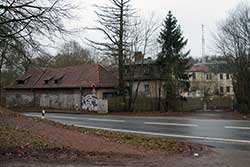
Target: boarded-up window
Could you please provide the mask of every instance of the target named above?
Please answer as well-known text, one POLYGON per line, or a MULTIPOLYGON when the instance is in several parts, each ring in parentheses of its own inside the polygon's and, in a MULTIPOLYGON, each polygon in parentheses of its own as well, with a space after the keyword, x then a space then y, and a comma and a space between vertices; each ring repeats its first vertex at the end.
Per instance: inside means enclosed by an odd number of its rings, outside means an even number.
POLYGON ((147 96, 150 92, 149 84, 144 84, 144 91, 147 96))

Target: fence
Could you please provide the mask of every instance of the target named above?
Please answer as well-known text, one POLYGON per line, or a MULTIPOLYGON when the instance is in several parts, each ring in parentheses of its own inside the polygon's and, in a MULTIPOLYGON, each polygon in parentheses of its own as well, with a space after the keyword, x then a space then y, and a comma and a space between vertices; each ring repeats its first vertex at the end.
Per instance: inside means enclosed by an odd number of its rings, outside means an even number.
MULTIPOLYGON (((139 97, 138 97, 135 104, 135 108, 134 111, 137 112, 147 112, 158 111, 159 109, 158 104, 158 100, 157 98, 139 97)), ((202 110, 203 108, 204 103, 201 98, 187 98, 187 100, 185 101, 177 101, 177 111, 189 112, 190 111, 202 110)), ((208 102, 207 107, 209 109, 231 109, 232 107, 232 99, 229 97, 225 97, 217 96, 219 97, 214 97, 208 102)), ((120 97, 113 97, 108 99, 109 112, 123 111, 126 106, 128 99, 126 99, 126 103, 124 103, 123 99, 120 97)), ((161 105, 161 111, 164 111, 163 105, 161 105)), ((162 103, 164 103, 164 99, 162 99, 162 103)))

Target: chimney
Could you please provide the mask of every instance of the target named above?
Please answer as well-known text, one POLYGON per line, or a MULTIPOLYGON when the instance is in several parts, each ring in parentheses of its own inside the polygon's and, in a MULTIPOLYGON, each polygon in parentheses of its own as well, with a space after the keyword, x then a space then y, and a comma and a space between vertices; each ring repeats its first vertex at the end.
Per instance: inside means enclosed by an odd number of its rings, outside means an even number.
POLYGON ((144 58, 144 54, 143 56, 142 52, 135 52, 134 54, 134 58, 136 63, 142 62, 144 58))

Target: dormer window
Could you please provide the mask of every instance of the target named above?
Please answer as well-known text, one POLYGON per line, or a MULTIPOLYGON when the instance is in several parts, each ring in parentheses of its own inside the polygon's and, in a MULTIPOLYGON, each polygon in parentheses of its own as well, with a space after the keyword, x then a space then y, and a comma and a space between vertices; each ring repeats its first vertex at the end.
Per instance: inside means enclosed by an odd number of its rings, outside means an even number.
POLYGON ((57 84, 59 84, 62 79, 63 79, 64 75, 64 74, 60 75, 57 75, 59 76, 55 77, 54 83, 57 84))
POLYGON ((29 78, 31 78, 32 75, 27 75, 29 76, 26 76, 16 80, 16 81, 18 85, 22 85, 26 83, 24 82, 27 82, 29 78))
POLYGON ((51 77, 46 77, 48 78, 44 79, 44 84, 49 84, 49 83, 53 78, 55 76, 49 76, 51 77))

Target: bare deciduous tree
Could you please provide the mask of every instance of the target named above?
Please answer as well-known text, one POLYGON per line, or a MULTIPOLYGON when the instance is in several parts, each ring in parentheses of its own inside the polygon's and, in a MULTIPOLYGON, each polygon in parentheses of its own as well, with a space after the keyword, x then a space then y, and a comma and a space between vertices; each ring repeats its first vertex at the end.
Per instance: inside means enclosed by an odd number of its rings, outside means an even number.
POLYGON ((222 22, 219 26, 219 31, 216 36, 217 46, 221 53, 225 56, 228 66, 229 72, 233 74, 233 83, 234 91, 239 111, 244 112, 250 112, 250 4, 246 1, 241 3, 240 3, 238 7, 228 16, 226 20, 222 22))
POLYGON ((119 94, 124 97, 125 95, 124 71, 124 64, 126 57, 126 49, 130 46, 127 40, 128 38, 128 30, 131 25, 130 22, 130 18, 134 16, 134 11, 130 5, 130 0, 109 0, 109 4, 103 6, 99 5, 95 6, 97 7, 96 15, 98 16, 98 26, 94 28, 87 28, 89 29, 99 31, 104 34, 105 38, 103 42, 94 41, 89 39, 87 39, 93 47, 113 57, 115 61, 118 65, 119 84, 118 86, 119 94))
POLYGON ((78 65, 94 63, 94 60, 92 56, 91 55, 89 50, 83 48, 78 42, 74 41, 71 41, 64 44, 63 44, 61 48, 57 54, 53 59, 53 61, 51 61, 50 66, 55 67, 62 67, 78 65))
MULTIPOLYGON (((5 67, 6 63, 11 64, 17 64, 14 60, 18 60, 22 59, 25 60, 30 58, 28 52, 35 50, 37 52, 41 51, 40 47, 42 43, 37 39, 42 38, 47 38, 48 40, 52 40, 59 34, 67 32, 63 25, 63 18, 70 18, 69 12, 73 7, 64 2, 66 0, 1 0, 0 9, 0 57, 1 61, 0 66, 1 70, 5 67)), ((0 85, 0 89, 2 89, 2 85, 0 85)), ((1 81, 1 75, 0 77, 0 83, 1 81)))
POLYGON ((0 40, 13 37, 17 38, 21 38, 25 42, 33 46, 34 39, 34 35, 39 35, 44 36, 50 38, 56 34, 56 32, 65 32, 65 30, 62 22, 62 18, 69 18, 70 16, 69 12, 73 7, 65 3, 64 4, 64 0, 2 0, 0 7, 0 40))
MULTIPOLYGON (((131 44, 130 55, 129 60, 132 60, 135 52, 143 51, 142 52, 143 56, 145 57, 148 53, 148 49, 151 48, 155 47, 154 43, 156 40, 156 33, 160 26, 156 21, 155 16, 152 14, 149 19, 142 19, 140 18, 135 20, 135 22, 134 27, 130 30, 131 36, 131 44)), ((144 61, 143 59, 141 63, 140 61, 140 64, 135 64, 139 62, 132 61, 128 61, 129 66, 133 68, 129 68, 129 81, 128 79, 129 87, 129 96, 128 107, 128 111, 133 111, 135 107, 137 96, 138 98, 138 93, 141 82, 139 79, 136 84, 135 80, 136 78, 135 74, 136 75, 143 75, 143 69, 145 68, 144 61), (135 66, 140 66, 138 71, 137 67, 135 66), (135 85, 135 90, 134 88, 135 85)))

